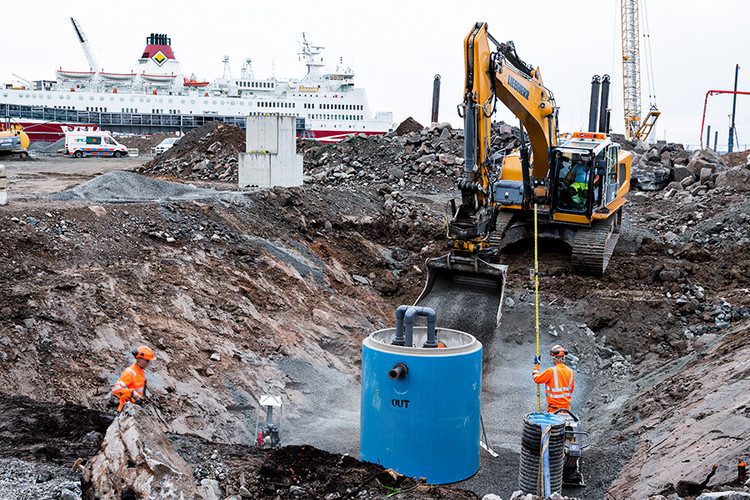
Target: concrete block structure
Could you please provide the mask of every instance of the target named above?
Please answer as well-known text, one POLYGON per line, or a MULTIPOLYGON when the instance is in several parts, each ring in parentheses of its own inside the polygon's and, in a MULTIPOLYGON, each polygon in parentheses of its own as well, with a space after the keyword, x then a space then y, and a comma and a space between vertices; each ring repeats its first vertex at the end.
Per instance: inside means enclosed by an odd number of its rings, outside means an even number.
POLYGON ((246 116, 246 152, 239 155, 239 166, 238 179, 240 188, 252 186, 267 187, 279 186, 290 187, 303 185, 303 156, 296 153, 296 119, 292 116, 246 116))

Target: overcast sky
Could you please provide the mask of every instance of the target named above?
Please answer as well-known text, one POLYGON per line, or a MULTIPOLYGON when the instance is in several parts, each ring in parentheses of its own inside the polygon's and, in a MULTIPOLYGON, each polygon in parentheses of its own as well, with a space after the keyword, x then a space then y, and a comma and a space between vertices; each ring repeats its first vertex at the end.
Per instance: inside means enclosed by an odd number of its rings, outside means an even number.
MULTIPOLYGON (((410 115, 424 125, 430 121, 433 75, 441 74, 440 120, 463 127, 455 109, 462 99, 464 68, 462 41, 477 20, 488 22, 490 33, 499 41, 513 40, 522 60, 539 67, 545 83, 553 92, 560 110, 560 131, 575 131, 587 126, 590 83, 593 74, 611 74, 612 130, 623 133, 622 79, 619 13, 621 0, 453 1, 297 1, 130 1, 124 2, 38 0, 23 7, 2 9, 4 49, 0 53, 0 83, 10 83, 14 73, 26 79, 54 79, 54 69, 85 70, 89 67, 68 18, 76 17, 105 71, 124 71, 134 68, 149 32, 166 33, 171 37, 173 49, 185 72, 206 81, 221 76, 223 55, 229 55, 235 76, 245 58, 252 58, 255 76, 300 77, 306 72, 297 55, 302 32, 306 32, 309 41, 325 46, 326 61, 333 67, 340 57, 354 68, 356 85, 366 88, 372 111, 392 111, 396 124, 410 115)), ((735 65, 740 64, 739 90, 750 92, 750 0, 650 0, 646 2, 657 104, 662 113, 654 137, 697 146, 706 91, 712 89, 733 90, 735 65)), ((719 150, 726 149, 732 96, 710 97, 706 122, 719 132, 719 150)), ((750 96, 737 97, 737 133, 742 149, 750 142, 750 96)), ((642 68, 642 105, 646 111, 649 102, 645 63, 642 68)), ((504 108, 498 117, 515 124, 515 119, 504 108)), ((646 49, 641 43, 642 64, 646 49)))

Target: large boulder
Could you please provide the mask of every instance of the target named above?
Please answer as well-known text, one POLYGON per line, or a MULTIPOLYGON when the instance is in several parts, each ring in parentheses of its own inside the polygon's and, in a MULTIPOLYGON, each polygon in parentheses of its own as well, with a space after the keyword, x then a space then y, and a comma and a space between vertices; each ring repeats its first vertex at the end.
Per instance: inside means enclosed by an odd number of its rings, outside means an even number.
POLYGON ((695 176, 691 170, 684 166, 680 165, 675 165, 673 169, 673 177, 676 182, 681 182, 687 178, 694 179, 695 176))
POLYGON ((710 169, 712 172, 716 165, 702 158, 694 157, 690 159, 687 167, 691 172, 697 176, 699 176, 702 170, 706 168, 710 169))
POLYGON ((633 165, 631 177, 631 184, 633 188, 645 191, 655 191, 664 189, 672 180, 671 169, 660 165, 656 166, 641 162, 633 165))
POLYGON ((731 188, 743 192, 750 191, 750 171, 742 166, 738 166, 725 171, 720 172, 715 179, 715 187, 720 188, 731 188))
POLYGON ((711 149, 703 149, 701 150, 697 150, 691 155, 690 160, 687 165, 690 170, 696 175, 700 175, 701 169, 706 168, 710 168, 713 172, 726 166, 725 162, 711 149))
POLYGON ((85 467, 81 482, 84 500, 119 500, 125 498, 152 499, 197 500, 205 497, 195 484, 192 472, 189 466, 174 450, 166 438, 162 426, 155 417, 153 409, 127 404, 108 429, 100 451, 85 467))

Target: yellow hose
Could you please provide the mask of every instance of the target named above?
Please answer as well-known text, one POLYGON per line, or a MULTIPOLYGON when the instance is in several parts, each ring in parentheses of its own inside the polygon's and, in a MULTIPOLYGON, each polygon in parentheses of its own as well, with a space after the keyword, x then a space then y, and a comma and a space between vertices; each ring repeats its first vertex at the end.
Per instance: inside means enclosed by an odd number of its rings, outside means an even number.
MULTIPOLYGON (((538 267, 538 243, 537 220, 537 205, 535 202, 534 207, 534 260, 535 268, 534 266, 535 290, 535 320, 536 342, 536 356, 538 360, 540 355, 539 340, 539 290, 538 267)), ((541 412, 541 402, 540 387, 537 383, 537 412, 541 412)))

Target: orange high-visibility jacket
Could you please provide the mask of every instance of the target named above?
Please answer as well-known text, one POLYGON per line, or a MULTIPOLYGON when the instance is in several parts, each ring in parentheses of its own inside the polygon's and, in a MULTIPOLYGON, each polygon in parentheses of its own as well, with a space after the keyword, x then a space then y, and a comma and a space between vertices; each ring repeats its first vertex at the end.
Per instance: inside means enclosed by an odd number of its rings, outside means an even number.
POLYGON ((558 363, 540 373, 538 364, 535 365, 533 373, 533 379, 536 384, 546 384, 546 391, 548 407, 550 413, 562 408, 570 410, 570 404, 575 385, 575 375, 573 371, 562 363, 558 363))
POLYGON ((135 402, 144 395, 144 388, 146 384, 146 380, 144 370, 135 363, 122 372, 121 376, 113 387, 112 393, 120 399, 120 403, 118 409, 119 413, 126 402, 135 402))

